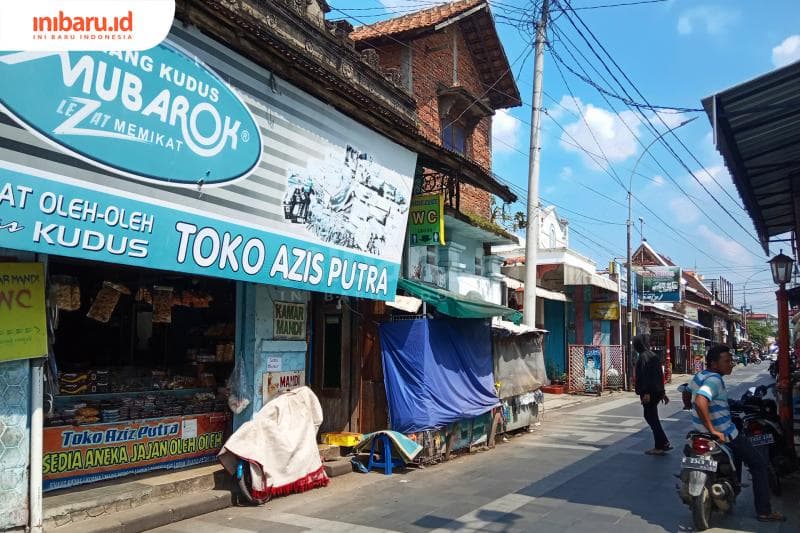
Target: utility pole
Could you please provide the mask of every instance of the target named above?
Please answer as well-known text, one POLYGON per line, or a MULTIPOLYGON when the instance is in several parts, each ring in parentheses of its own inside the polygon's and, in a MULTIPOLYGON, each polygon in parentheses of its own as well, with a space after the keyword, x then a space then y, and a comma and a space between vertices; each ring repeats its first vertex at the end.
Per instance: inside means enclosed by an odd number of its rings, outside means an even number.
POLYGON ((531 125, 529 155, 526 237, 525 286, 523 305, 523 323, 530 327, 536 327, 537 255, 538 249, 539 225, 539 197, 540 145, 540 134, 542 95, 544 50, 546 38, 546 26, 549 13, 549 0, 543 0, 541 18, 536 27, 534 72, 533 101, 531 116, 531 125))

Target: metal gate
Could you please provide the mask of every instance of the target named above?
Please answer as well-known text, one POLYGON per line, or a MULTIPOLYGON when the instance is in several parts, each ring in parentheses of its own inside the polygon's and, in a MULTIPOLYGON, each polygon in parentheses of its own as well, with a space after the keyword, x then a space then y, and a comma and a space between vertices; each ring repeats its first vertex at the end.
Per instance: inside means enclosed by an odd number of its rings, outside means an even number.
POLYGON ((625 380, 625 368, 622 345, 569 345, 568 376, 568 392, 583 394, 599 394, 604 390, 620 390, 624 388, 625 380))

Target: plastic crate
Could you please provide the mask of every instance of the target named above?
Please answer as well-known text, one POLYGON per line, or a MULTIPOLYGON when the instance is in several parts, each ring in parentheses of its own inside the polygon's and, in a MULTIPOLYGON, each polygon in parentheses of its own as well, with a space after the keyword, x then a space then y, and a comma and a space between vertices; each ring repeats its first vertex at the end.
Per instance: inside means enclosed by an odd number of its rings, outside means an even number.
POLYGON ((338 432, 336 433, 326 433, 322 434, 322 442, 329 445, 344 447, 354 447, 362 440, 362 433, 342 432, 338 432))

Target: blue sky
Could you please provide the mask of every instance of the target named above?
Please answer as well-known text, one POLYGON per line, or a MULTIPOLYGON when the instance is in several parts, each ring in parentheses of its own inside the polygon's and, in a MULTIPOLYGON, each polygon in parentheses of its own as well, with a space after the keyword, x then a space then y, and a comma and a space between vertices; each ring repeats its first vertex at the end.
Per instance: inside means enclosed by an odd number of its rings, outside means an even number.
MULTIPOLYGON (((795 0, 672 0, 633 6, 576 10, 580 17, 650 104, 675 108, 700 108, 702 98, 800 58, 800 3, 795 0)), ((570 222, 572 247, 595 260, 601 269, 613 256, 625 256, 626 187, 635 162, 654 135, 643 118, 617 99, 604 100, 599 91, 567 70, 565 65, 579 72, 582 65, 596 84, 616 94, 622 93, 565 15, 555 11, 549 40, 563 64, 549 51, 545 53, 543 106, 548 112, 543 121, 540 193, 544 205, 555 203, 570 222)), ((728 216, 673 155, 658 143, 643 157, 633 178, 634 248, 639 241, 640 216, 644 222, 644 235, 652 246, 686 268, 695 268, 709 278, 723 276, 734 282, 737 306, 743 301, 745 281, 747 302, 753 309, 774 312, 774 289, 763 252, 753 237, 755 233, 712 140, 710 123, 704 113, 663 111, 659 115, 670 128, 691 117, 698 118, 675 132, 689 149, 687 153, 671 135, 666 138, 701 183, 734 217, 728 216)), ((494 123, 494 172, 523 191, 527 188, 527 157, 532 96, 533 56, 528 54, 531 29, 514 27, 533 3, 528 0, 489 0, 525 105, 497 113, 494 123)), ((328 0, 334 9, 329 18, 342 18, 346 12, 355 25, 440 3, 433 0, 328 0)), ((574 8, 629 2, 633 0, 570 0, 574 8)), ((606 62, 637 102, 643 101, 605 57, 606 62)), ((660 132, 667 129, 652 110, 644 113, 660 132)), ((572 19, 588 40, 592 39, 572 13, 572 19)), ((512 213, 525 207, 520 203, 508 207, 512 213)), ((592 47, 602 55, 596 42, 592 47)))

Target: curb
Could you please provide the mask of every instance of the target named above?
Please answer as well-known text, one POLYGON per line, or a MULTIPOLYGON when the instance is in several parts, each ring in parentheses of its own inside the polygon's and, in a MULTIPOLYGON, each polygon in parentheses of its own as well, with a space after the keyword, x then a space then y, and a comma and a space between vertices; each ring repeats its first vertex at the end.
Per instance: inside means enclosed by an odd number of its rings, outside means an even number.
POLYGON ((212 490, 207 492, 181 496, 105 516, 78 522, 60 527, 46 529, 55 533, 138 533, 201 515, 227 508, 232 506, 232 493, 227 490, 212 490))

